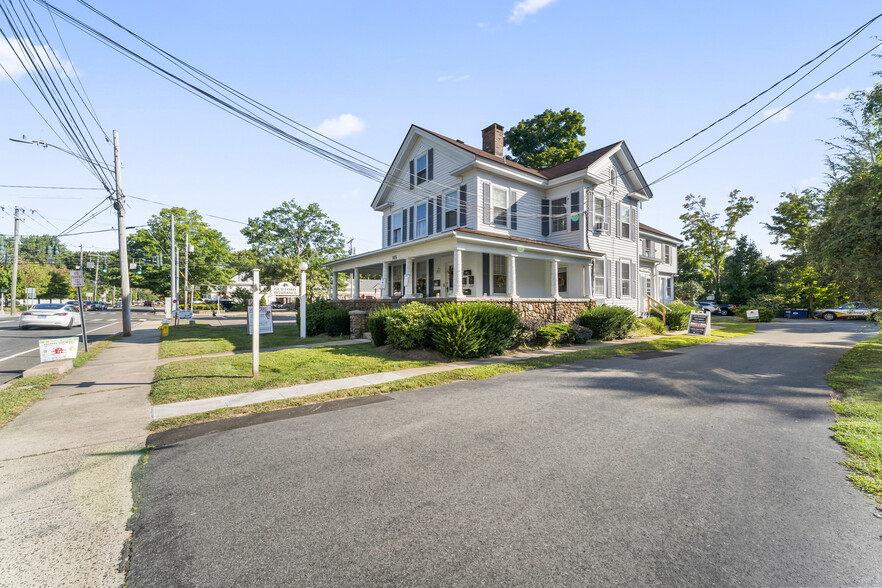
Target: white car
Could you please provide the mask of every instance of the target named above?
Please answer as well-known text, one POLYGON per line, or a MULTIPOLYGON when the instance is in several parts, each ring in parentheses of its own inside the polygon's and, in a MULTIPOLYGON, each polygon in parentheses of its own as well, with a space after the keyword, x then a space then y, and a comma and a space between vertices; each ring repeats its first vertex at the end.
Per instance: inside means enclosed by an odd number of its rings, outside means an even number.
POLYGON ((19 323, 19 329, 54 327, 66 328, 68 329, 81 325, 79 313, 77 309, 73 306, 65 304, 36 304, 30 309, 21 313, 19 323))

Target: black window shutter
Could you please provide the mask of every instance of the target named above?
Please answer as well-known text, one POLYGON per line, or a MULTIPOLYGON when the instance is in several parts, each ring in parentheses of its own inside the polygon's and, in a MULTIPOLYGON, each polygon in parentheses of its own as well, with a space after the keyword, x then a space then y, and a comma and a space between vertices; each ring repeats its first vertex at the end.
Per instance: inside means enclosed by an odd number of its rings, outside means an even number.
POLYGON ((484 223, 489 225, 493 225, 493 220, 491 217, 491 184, 488 182, 483 182, 483 209, 484 223))
POLYGON ((433 170, 434 166, 433 157, 433 149, 429 148, 427 155, 427 177, 429 181, 433 180, 433 170))
POLYGON ((512 230, 517 230, 517 203, 518 202, 514 201, 511 206, 511 226, 512 230))
POLYGON ((427 227, 428 235, 432 235, 434 231, 434 198, 429 198, 428 202, 427 211, 427 227))
POLYGON ((442 230, 442 215, 443 211, 442 202, 442 196, 437 196, 436 215, 436 231, 440 233, 442 230))
POLYGON ((434 274, 434 259, 429 257, 428 264, 428 273, 427 280, 426 297, 434 297, 434 282, 433 278, 434 274))
POLYGON ((483 295, 490 295, 490 282, 491 278, 490 271, 490 254, 486 253, 482 253, 482 269, 483 295))
POLYGON ((392 215, 390 214, 387 218, 387 237, 386 242, 388 246, 392 245, 392 215))
POLYGON ((459 224, 460 227, 465 227, 467 219, 467 186, 463 185, 459 189, 460 195, 459 224))
POLYGON ((409 228, 408 233, 411 239, 415 238, 415 234, 414 227, 415 221, 414 206, 410 207, 409 222, 409 228))
POLYGON ((542 199, 541 204, 541 229, 543 237, 549 235, 549 213, 550 203, 548 199, 542 199))
POLYGON ((571 231, 578 231, 580 225, 579 221, 580 197, 580 192, 574 192, 570 194, 571 214, 571 231))
POLYGON ((408 237, 408 210, 404 209, 402 212, 402 241, 407 241, 408 237))
POLYGON ((414 162, 412 159, 409 163, 410 175, 410 189, 414 188, 415 181, 414 162))

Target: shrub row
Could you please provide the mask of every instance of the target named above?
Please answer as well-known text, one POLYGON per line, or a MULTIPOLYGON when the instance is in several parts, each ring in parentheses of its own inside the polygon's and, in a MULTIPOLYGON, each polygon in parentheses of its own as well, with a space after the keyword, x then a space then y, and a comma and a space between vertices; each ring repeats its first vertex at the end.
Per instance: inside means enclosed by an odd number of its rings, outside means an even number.
MULTIPOLYGON (((675 331, 684 330, 688 328, 690 312, 697 310, 694 306, 688 305, 678 301, 675 301, 669 305, 669 310, 667 310, 664 318, 665 324, 670 330, 675 331)), ((655 310, 652 310, 651 316, 661 319, 661 314, 655 310)))
POLYGON ((626 308, 613 306, 599 306, 582 312, 578 320, 580 325, 591 329, 593 338, 605 341, 625 338, 636 323, 637 317, 632 311, 626 308))
POLYGON ((746 314, 748 310, 759 310, 759 322, 772 322, 775 315, 775 311, 769 308, 762 307, 756 308, 752 308, 745 306, 740 306, 735 311, 736 316, 746 319, 746 314))
POLYGON ((550 345, 573 344, 583 344, 592 338, 593 333, 589 328, 582 326, 578 327, 563 323, 552 323, 537 330, 535 340, 536 344, 544 347, 550 345))

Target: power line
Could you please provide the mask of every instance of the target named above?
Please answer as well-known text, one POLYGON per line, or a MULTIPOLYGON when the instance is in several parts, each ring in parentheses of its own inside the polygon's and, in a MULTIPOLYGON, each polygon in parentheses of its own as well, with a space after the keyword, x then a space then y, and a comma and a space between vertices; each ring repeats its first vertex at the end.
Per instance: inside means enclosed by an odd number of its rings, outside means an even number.
POLYGON ((87 187, 69 187, 47 186, 14 185, 0 185, 0 188, 28 189, 40 189, 63 190, 103 190, 103 188, 87 187))

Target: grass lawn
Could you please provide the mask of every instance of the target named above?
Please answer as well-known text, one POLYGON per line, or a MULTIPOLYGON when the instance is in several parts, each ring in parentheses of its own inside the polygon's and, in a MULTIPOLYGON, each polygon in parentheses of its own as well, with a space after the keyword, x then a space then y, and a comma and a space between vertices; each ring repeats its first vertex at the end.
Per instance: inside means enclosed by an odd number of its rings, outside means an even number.
MULTIPOLYGON (((158 431, 227 418, 344 398, 380 394, 429 387, 462 380, 478 380, 506 373, 511 373, 534 369, 548 368, 593 359, 599 359, 648 351, 670 350, 699 344, 712 342, 717 339, 685 335, 675 335, 648 341, 614 345, 594 346, 556 355, 416 376, 383 384, 336 391, 310 396, 271 401, 247 406, 227 408, 195 414, 158 420, 148 426, 149 430, 158 431)), ((715 337, 728 338, 752 334, 756 329, 756 325, 749 323, 735 323, 722 326, 712 332, 715 337)))
POLYGON ((376 351, 370 343, 345 346, 282 350, 260 354, 260 372, 258 378, 252 378, 252 359, 250 354, 196 359, 173 362, 158 366, 150 397, 151 403, 158 404, 213 397, 375 373, 398 370, 435 364, 437 361, 412 361, 399 359, 376 351))
POLYGON ((844 446, 850 458, 844 465, 849 469, 848 479, 857 487, 877 496, 877 507, 882 509, 882 333, 857 345, 840 358, 839 362, 827 374, 826 378, 829 385, 839 393, 839 397, 829 403, 839 417, 831 428, 834 432, 834 439, 844 446))
MULTIPOLYGON (((202 323, 193 325, 185 324, 169 327, 169 335, 161 340, 159 356, 161 359, 251 349, 252 340, 245 325, 231 326, 213 326, 202 323)), ((260 346, 264 348, 288 346, 336 340, 340 338, 324 337, 300 338, 297 325, 274 325, 274 333, 260 336, 260 346)))
MULTIPOLYGON (((0 428, 11 421, 36 401, 43 398, 46 390, 63 376, 63 374, 48 374, 44 375, 26 378, 19 378, 11 381, 8 386, 0 389, 0 428)), ((112 344, 112 339, 91 344, 89 353, 79 353, 73 362, 75 367, 82 366, 112 344)))

